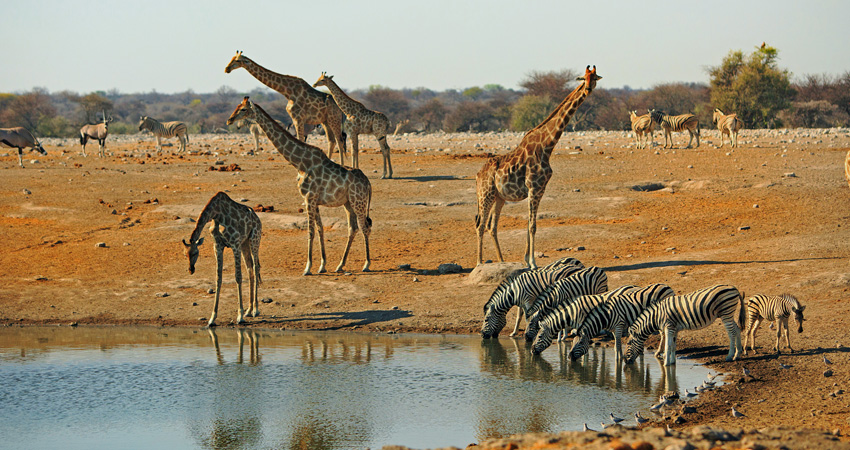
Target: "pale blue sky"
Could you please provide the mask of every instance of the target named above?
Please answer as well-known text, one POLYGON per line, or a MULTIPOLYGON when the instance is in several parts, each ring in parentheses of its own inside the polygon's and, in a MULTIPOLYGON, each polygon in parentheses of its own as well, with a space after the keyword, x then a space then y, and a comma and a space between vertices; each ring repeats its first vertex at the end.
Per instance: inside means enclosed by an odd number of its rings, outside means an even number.
POLYGON ((786 0, 758 1, 573 1, 541 0, 503 1, 425 0, 311 1, 100 1, 8 0, 3 2, 6 61, 0 71, 0 92, 24 92, 36 87, 82 93, 114 89, 124 92, 213 92, 225 84, 241 92, 260 86, 244 69, 226 75, 223 70, 237 49, 267 68, 314 82, 326 70, 346 90, 378 85, 399 89, 421 87, 439 90, 496 84, 515 89, 529 72, 568 69, 579 71, 588 64, 597 64, 601 87, 648 88, 664 82, 708 82, 706 67, 719 64, 731 49, 749 53, 764 41, 779 49, 779 65, 796 75, 828 73, 835 76, 850 70, 850 26, 850 1, 786 0))

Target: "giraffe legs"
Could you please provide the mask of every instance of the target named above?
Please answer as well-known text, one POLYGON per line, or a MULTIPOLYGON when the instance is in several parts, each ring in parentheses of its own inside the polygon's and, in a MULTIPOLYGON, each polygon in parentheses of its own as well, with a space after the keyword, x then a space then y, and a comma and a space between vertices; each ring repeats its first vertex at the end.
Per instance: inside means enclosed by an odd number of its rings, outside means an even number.
MULTIPOLYGON (((335 272, 341 272, 346 261, 354 238, 358 228, 357 217, 349 201, 349 203, 344 204, 348 222, 348 236, 346 246, 341 260, 338 266, 336 267, 335 272)), ((367 267, 368 269, 368 262, 367 267)))
POLYGON ((351 139, 352 151, 352 167, 358 169, 359 169, 359 136, 356 131, 352 131, 351 139))
POLYGON ((489 222, 491 218, 491 212, 496 195, 494 189, 483 190, 480 185, 483 181, 479 179, 478 206, 478 213, 476 216, 475 221, 477 236, 477 265, 483 264, 483 238, 484 232, 488 227, 489 222))
POLYGON ((242 259, 244 259, 248 273, 249 285, 249 305, 245 315, 251 317, 255 317, 259 316, 259 312, 257 292, 256 272, 259 268, 252 253, 251 244, 249 240, 246 240, 243 244, 241 249, 242 259))
POLYGON ((308 248, 307 265, 303 275, 311 275, 313 243, 315 233, 318 232, 319 236, 321 256, 321 261, 318 273, 325 273, 326 256, 323 233, 323 229, 317 201, 308 199, 307 201, 308 221, 308 248))
POLYGON ((233 248, 233 254, 235 262, 235 278, 237 286, 238 302, 237 324, 241 324, 245 322, 244 317, 244 312, 242 288, 242 283, 241 262, 242 256, 240 250, 233 248))
POLYGON ((390 148, 387 142, 386 136, 385 135, 378 138, 378 140, 383 158, 383 173, 381 178, 384 179, 392 178, 393 171, 391 162, 390 157, 390 148))
POLYGON ((217 311, 219 303, 222 283, 223 261, 224 244, 221 239, 220 235, 215 235, 214 233, 216 264, 216 286, 214 304, 212 313, 208 322, 208 326, 212 327, 216 326, 217 311))
POLYGON ((528 219, 527 247, 525 257, 525 261, 530 269, 536 269, 537 267, 534 254, 536 229, 537 228, 536 221, 539 204, 542 194, 529 190, 528 199, 529 214, 528 219))

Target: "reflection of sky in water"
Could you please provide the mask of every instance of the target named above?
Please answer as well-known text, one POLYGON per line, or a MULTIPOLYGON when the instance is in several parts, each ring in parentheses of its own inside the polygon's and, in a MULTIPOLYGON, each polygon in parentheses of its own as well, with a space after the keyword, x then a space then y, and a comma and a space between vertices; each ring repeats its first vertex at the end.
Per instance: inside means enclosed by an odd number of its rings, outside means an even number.
POLYGON ((470 336, 370 335, 218 329, 213 333, 206 330, 139 328, 8 328, 0 330, 0 434, 8 448, 200 448, 233 449, 272 448, 374 448, 394 444, 416 447, 463 446, 487 437, 504 436, 521 432, 579 430, 584 422, 595 428, 612 413, 628 419, 639 409, 644 410, 667 390, 683 390, 700 384, 708 371, 681 358, 668 377, 651 355, 633 365, 616 364, 612 349, 594 347, 584 359, 573 363, 555 344, 540 357, 532 357, 524 342, 506 339, 484 341, 470 336))

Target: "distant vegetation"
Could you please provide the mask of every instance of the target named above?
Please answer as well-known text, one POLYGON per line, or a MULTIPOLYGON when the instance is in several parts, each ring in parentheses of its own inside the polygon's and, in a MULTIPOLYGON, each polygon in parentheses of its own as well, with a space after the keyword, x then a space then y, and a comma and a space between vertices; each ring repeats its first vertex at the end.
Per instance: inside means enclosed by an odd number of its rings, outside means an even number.
MULTIPOLYGON (((727 113, 737 113, 749 128, 850 126, 850 71, 838 76, 825 75, 807 75, 794 79, 789 72, 778 67, 778 50, 764 44, 747 56, 741 51, 731 51, 718 66, 708 68, 710 83, 666 83, 644 90, 604 87, 602 82, 574 116, 567 130, 629 130, 630 126, 628 111, 636 109, 640 115, 651 107, 674 115, 689 112, 697 115, 703 129, 710 128, 713 109, 717 107, 727 113)), ((40 87, 24 93, 0 93, 0 127, 25 126, 41 137, 75 137, 83 124, 100 122, 103 112, 114 118, 110 133, 137 133, 139 116, 147 115, 162 121, 180 120, 188 124, 190 134, 220 131, 226 128, 225 121, 244 95, 248 94, 275 118, 286 124, 291 122, 285 108, 288 100, 271 90, 261 86, 247 93, 224 86, 214 93, 199 94, 192 91, 172 94, 150 93, 125 94, 114 90, 80 94, 68 91, 51 93, 40 87)), ((478 132, 507 130, 526 131, 540 122, 577 84, 578 71, 564 70, 548 72, 530 72, 520 83, 520 91, 493 84, 439 92, 424 88, 396 90, 377 85, 348 93, 368 107, 386 113, 393 124, 409 119, 401 132, 469 131, 478 132)))

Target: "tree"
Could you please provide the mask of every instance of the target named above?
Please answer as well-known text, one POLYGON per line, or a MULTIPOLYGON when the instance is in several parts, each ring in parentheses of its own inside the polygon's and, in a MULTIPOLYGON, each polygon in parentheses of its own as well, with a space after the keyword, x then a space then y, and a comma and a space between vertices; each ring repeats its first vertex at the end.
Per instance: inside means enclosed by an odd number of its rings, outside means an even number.
POLYGON ((22 126, 32 131, 38 135, 41 131, 39 128, 40 122, 52 119, 56 114, 56 110, 51 101, 50 97, 45 90, 36 88, 30 92, 16 96, 9 102, 7 107, 3 111, 0 120, 6 127, 22 126))
POLYGON ((525 95, 518 100, 512 107, 511 122, 511 128, 515 131, 527 131, 541 123, 554 109, 556 105, 554 101, 548 96, 542 95, 525 95))
POLYGON ((97 93, 91 93, 81 97, 77 97, 73 100, 81 106, 84 116, 84 123, 92 124, 101 122, 97 114, 103 114, 113 109, 113 102, 107 98, 97 93))
POLYGON ((408 114, 410 109, 410 102, 402 92, 379 86, 371 86, 369 90, 363 97, 364 104, 369 108, 386 114, 390 120, 394 123, 404 120, 408 114))
POLYGON ((448 109, 444 106, 443 102, 436 98, 432 98, 419 107, 412 111, 411 121, 420 125, 423 131, 429 132, 441 129, 442 124, 445 118, 448 113, 448 109))
POLYGON ((526 79, 520 82, 520 86, 527 90, 526 95, 547 96, 555 102, 559 102, 567 96, 573 90, 570 86, 579 75, 573 70, 566 69, 559 71, 541 72, 533 71, 527 75, 526 79))
POLYGON ((775 48, 764 44, 746 58, 741 51, 731 51, 719 66, 709 68, 711 91, 711 104, 727 113, 737 113, 747 126, 755 128, 770 127, 777 123, 777 113, 789 107, 794 96, 794 91, 791 87, 789 71, 778 69, 777 61, 778 52, 775 48))

